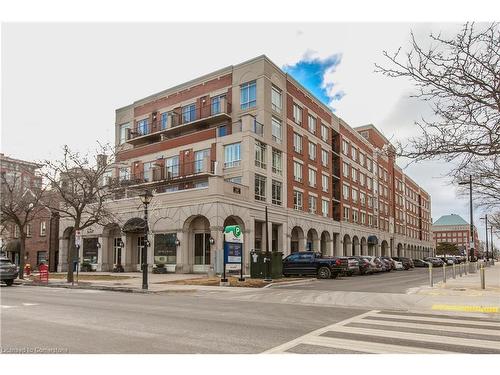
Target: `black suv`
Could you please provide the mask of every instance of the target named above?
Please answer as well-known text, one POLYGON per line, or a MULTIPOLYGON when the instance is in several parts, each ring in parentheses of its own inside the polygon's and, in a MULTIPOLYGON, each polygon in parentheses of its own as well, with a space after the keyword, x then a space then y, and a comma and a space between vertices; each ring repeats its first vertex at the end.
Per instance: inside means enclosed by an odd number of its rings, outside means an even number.
POLYGON ((347 259, 343 259, 335 257, 327 257, 318 252, 306 251, 292 253, 283 259, 283 275, 286 277, 293 275, 313 275, 322 279, 336 278, 339 274, 347 271, 348 267, 347 259))

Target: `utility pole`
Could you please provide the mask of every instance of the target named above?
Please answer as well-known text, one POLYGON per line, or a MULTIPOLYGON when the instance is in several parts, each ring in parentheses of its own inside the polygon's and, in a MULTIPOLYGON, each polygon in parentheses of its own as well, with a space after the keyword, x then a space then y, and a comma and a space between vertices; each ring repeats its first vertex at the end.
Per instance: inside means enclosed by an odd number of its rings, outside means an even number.
POLYGON ((470 207, 470 242, 469 240, 470 247, 468 257, 469 261, 473 261, 474 249, 474 234, 473 213, 472 192, 472 175, 470 175, 469 178, 469 182, 459 182, 459 185, 465 185, 469 184, 470 202, 469 201, 470 207))
POLYGON ((485 218, 486 236, 486 260, 489 261, 488 243, 488 219, 487 214, 485 214, 485 218))

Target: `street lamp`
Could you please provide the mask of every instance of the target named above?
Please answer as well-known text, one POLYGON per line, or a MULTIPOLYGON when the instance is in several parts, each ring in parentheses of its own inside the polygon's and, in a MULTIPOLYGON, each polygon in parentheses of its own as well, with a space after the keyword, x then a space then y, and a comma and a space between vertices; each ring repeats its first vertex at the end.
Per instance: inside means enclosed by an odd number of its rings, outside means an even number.
POLYGON ((148 274, 147 253, 147 249, 149 245, 149 242, 147 238, 149 230, 148 225, 148 206, 153 198, 153 194, 149 190, 145 190, 144 193, 139 195, 140 198, 144 206, 145 235, 145 239, 142 254, 142 270, 143 276, 142 285, 142 289, 147 290, 148 288, 148 274))
POLYGON ((489 261, 489 256, 488 247, 489 249, 488 242, 488 217, 486 213, 484 218, 480 218, 481 220, 485 220, 485 224, 486 240, 486 260, 489 261))
POLYGON ((473 260, 474 250, 474 232, 473 217, 473 213, 472 192, 472 175, 469 176, 469 181, 467 182, 468 181, 459 182, 458 185, 465 185, 469 184, 470 200, 470 242, 469 259, 471 261, 473 260))

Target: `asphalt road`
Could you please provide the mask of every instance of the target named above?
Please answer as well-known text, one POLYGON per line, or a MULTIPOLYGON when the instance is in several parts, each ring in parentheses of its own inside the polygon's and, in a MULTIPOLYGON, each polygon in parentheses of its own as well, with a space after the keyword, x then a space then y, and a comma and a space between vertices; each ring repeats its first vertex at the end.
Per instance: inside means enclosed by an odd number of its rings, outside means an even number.
MULTIPOLYGON (((428 268, 415 268, 405 271, 397 271, 385 272, 369 275, 347 277, 343 276, 333 280, 315 280, 314 282, 303 285, 292 285, 278 287, 282 289, 321 290, 336 291, 347 291, 368 292, 405 294, 408 289, 428 284, 429 278, 428 268)), ((435 276, 435 282, 442 281, 442 270, 434 270, 435 276)))
POLYGON ((178 294, 145 295, 141 294, 88 290, 79 290, 23 286, 19 285, 11 287, 2 286, 0 290, 1 308, 1 348, 3 352, 15 350, 49 350, 72 353, 259 353, 298 337, 318 328, 361 314, 367 310, 235 301, 210 298, 210 295, 178 294))

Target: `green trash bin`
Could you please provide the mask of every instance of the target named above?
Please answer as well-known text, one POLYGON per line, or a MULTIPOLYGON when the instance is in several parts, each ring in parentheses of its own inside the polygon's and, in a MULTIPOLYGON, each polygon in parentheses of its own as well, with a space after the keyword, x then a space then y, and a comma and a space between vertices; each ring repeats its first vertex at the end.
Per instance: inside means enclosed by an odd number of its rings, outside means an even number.
MULTIPOLYGON (((267 265, 264 261, 266 256, 266 252, 258 250, 250 252, 250 274, 251 278, 265 278, 267 270, 266 269, 267 265)), ((270 252, 271 258, 271 267, 270 272, 273 279, 282 277, 282 260, 283 252, 270 252)))

